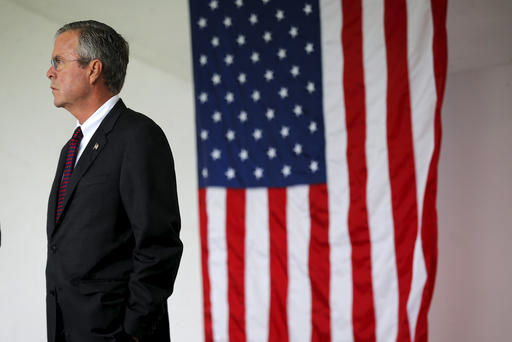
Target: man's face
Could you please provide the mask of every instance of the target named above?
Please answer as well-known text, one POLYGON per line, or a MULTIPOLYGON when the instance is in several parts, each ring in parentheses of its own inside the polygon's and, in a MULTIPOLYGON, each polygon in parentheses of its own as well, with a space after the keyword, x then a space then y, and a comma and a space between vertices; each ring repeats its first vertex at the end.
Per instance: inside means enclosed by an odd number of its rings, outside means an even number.
POLYGON ((56 62, 56 68, 52 65, 47 72, 47 76, 51 82, 50 86, 54 97, 54 105, 57 107, 62 107, 71 112, 74 109, 79 107, 87 97, 90 91, 89 75, 89 67, 82 68, 77 60, 79 59, 76 49, 78 45, 79 32, 75 31, 68 31, 61 34, 56 38, 52 55, 56 62))

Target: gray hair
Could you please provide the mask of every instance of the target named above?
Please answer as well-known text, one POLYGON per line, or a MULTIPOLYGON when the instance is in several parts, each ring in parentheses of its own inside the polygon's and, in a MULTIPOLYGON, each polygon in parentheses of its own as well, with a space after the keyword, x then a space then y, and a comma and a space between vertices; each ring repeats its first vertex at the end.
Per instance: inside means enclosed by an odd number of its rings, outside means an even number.
POLYGON ((77 50, 80 66, 85 67, 92 59, 99 59, 102 63, 103 69, 102 74, 106 85, 113 94, 118 94, 121 90, 124 83, 129 57, 129 46, 126 40, 112 28, 105 24, 92 20, 80 21, 69 23, 60 28, 56 33, 56 37, 61 34, 68 31, 79 31, 79 37, 77 50))

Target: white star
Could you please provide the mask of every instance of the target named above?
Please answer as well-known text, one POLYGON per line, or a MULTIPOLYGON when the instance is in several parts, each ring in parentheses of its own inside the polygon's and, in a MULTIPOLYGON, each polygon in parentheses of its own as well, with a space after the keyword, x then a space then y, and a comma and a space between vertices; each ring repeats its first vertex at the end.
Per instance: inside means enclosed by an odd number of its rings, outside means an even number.
POLYGON ((259 101, 261 97, 260 94, 261 93, 257 90, 254 90, 251 95, 251 97, 255 103, 256 102, 259 101))
POLYGON ((214 85, 219 85, 217 84, 221 83, 221 76, 219 74, 215 73, 214 73, 211 80, 212 80, 212 81, 214 85))
POLYGON ((293 150, 295 154, 300 155, 302 152, 302 146, 299 144, 295 144, 294 148, 293 150))
POLYGON ((284 177, 288 177, 291 173, 291 167, 287 165, 284 165, 284 166, 281 171, 284 177))
POLYGON ((240 73, 238 77, 239 84, 240 83, 242 84, 246 82, 246 74, 242 73, 240 73))
POLYGON ((288 89, 284 87, 281 87, 280 91, 279 92, 280 97, 284 99, 285 98, 288 96, 288 89))
POLYGON ((207 178, 208 176, 208 172, 207 168, 203 168, 201 173, 202 173, 203 178, 207 178))
POLYGON ((234 100, 234 94, 231 92, 227 92, 225 98, 225 99, 228 103, 232 103, 234 100))
POLYGON ((223 23, 226 28, 231 26, 232 24, 232 19, 229 17, 225 17, 223 23))
POLYGON ((269 108, 266 112, 266 116, 269 121, 273 119, 274 117, 275 111, 273 109, 269 108))
POLYGON ((239 46, 241 46, 245 44, 246 43, 245 36, 241 35, 240 34, 237 38, 237 42, 239 46))
POLYGON ((201 103, 203 103, 207 102, 208 98, 208 94, 206 92, 202 92, 199 96, 199 99, 201 103))
POLYGON ((318 162, 316 161, 311 161, 310 165, 309 166, 309 167, 314 174, 318 169, 318 162))
POLYGON ((285 138, 289 135, 289 127, 285 126, 282 126, 281 131, 280 129, 280 133, 284 139, 285 138))
POLYGON ((256 140, 260 140, 262 137, 262 130, 260 129, 255 129, 252 134, 254 139, 256 140))
POLYGON ((241 0, 236 0, 235 3, 238 8, 242 7, 243 5, 243 1, 241 0))
POLYGON ((312 12, 312 8, 310 4, 305 4, 305 6, 303 10, 304 11, 306 15, 308 15, 312 12))
POLYGON ((216 0, 212 0, 209 5, 212 11, 213 10, 214 10, 218 8, 218 2, 216 0))
POLYGON ((290 34, 292 38, 294 38, 298 35, 298 31, 297 27, 292 26, 290 29, 289 34, 290 34))
POLYGON ((213 115, 212 116, 213 121, 216 122, 220 122, 222 118, 222 114, 218 111, 215 111, 213 115))
POLYGON ((250 57, 253 63, 257 63, 259 60, 259 53, 256 52, 252 52, 251 57, 250 57))
POLYGON ((266 70, 264 77, 267 81, 269 81, 273 79, 273 71, 271 70, 266 70))
POLYGON ((211 152, 211 156, 213 160, 215 160, 220 159, 221 155, 221 151, 217 149, 215 149, 211 152))
POLYGON ((206 140, 208 139, 208 131, 204 129, 203 129, 200 134, 201 140, 205 141, 206 140))
POLYGON ((201 29, 206 27, 207 25, 207 20, 205 18, 201 17, 198 21, 197 24, 201 29))
POLYGON ((247 112, 243 111, 241 111, 238 117, 240 121, 240 122, 244 123, 243 122, 247 121, 247 112))
POLYGON ((207 56, 205 55, 201 55, 199 59, 199 61, 202 66, 206 64, 207 64, 207 56))
POLYGON ((309 93, 313 93, 315 90, 315 86, 313 82, 308 82, 307 86, 306 88, 309 93))
POLYGON ((258 22, 258 18, 256 14, 252 13, 250 16, 249 20, 251 24, 252 25, 254 25, 258 22))
POLYGON ((262 0, 263 4, 267 4, 270 0, 262 0))
POLYGON ((276 151, 276 149, 272 147, 270 147, 267 151, 267 157, 268 155, 269 159, 271 159, 275 158, 277 156, 276 151))
POLYGON ((278 51, 277 56, 280 58, 278 59, 282 59, 286 58, 286 50, 282 48, 281 47, 278 51))
POLYGON ((226 139, 227 137, 228 141, 233 141, 235 138, 235 132, 232 130, 228 130, 226 134, 226 139))
POLYGON ((215 47, 219 46, 219 38, 214 36, 211 41, 212 46, 215 47))
POLYGON ((255 168, 253 173, 256 178, 257 179, 261 179, 263 176, 263 169, 259 167, 257 167, 255 168))
POLYGON ((240 159, 243 161, 247 160, 248 158, 248 151, 246 149, 242 149, 239 154, 240 159))
POLYGON ((272 34, 268 31, 266 31, 263 36, 263 38, 267 44, 269 42, 272 40, 272 34))
POLYGON ((313 44, 311 43, 307 43, 305 47, 305 50, 307 53, 308 54, 312 53, 314 50, 313 44))
POLYGON ((276 15, 275 15, 278 21, 280 21, 284 19, 284 12, 281 10, 277 10, 276 15))
POLYGON ((234 59, 233 55, 227 54, 224 59, 225 62, 228 66, 232 64, 234 59))
POLYGON ((314 122, 312 121, 309 126, 310 127, 308 127, 311 133, 312 133, 316 132, 317 128, 317 126, 316 122, 314 122))
POLYGON ((234 178, 235 176, 235 170, 232 168, 228 168, 226 172, 225 173, 226 177, 230 180, 234 178))
POLYGON ((297 77, 300 73, 300 70, 298 66, 295 65, 291 67, 290 73, 291 73, 293 77, 297 77))
POLYGON ((299 105, 295 105, 294 110, 293 110, 297 117, 298 116, 299 116, 303 114, 302 108, 303 107, 299 105))

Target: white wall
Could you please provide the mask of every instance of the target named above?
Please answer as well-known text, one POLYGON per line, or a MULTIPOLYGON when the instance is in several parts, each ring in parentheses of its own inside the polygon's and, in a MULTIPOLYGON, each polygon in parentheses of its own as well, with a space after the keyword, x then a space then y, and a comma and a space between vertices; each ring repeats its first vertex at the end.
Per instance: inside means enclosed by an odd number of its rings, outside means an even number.
POLYGON ((448 76, 443 117, 443 138, 439 170, 438 202, 439 224, 439 259, 438 274, 430 317, 431 341, 462 341, 469 342, 492 341, 509 341, 512 333, 512 268, 510 264, 512 257, 512 153, 512 64, 501 66, 452 74, 448 76))
MULTIPOLYGON (((44 267, 46 258, 46 205, 60 149, 73 132, 75 120, 66 110, 54 108, 48 81, 45 76, 52 50, 54 33, 63 23, 54 23, 8 2, 0 0, 0 173, 0 220, 2 231, 2 246, 0 250, 0 341, 19 342, 46 342, 44 267)), ((171 334, 174 341, 201 341, 203 336, 201 307, 202 303, 200 271, 195 147, 192 85, 177 79, 134 58, 132 53, 125 84, 121 96, 127 105, 150 116, 164 129, 173 150, 175 160, 182 221, 182 237, 185 249, 173 296, 170 301, 171 334)), ((122 33, 123 27, 115 27, 122 33)))

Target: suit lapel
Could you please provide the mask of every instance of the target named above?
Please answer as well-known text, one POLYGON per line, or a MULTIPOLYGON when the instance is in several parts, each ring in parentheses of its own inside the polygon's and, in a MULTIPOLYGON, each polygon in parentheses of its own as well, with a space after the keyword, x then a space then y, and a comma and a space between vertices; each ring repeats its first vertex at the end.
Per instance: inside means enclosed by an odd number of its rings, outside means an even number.
POLYGON ((105 134, 98 128, 91 140, 83 152, 72 173, 67 186, 66 193, 64 198, 63 207, 63 212, 56 223, 58 224, 64 215, 67 205, 77 185, 84 174, 88 169, 104 147, 107 140, 105 134), (97 148, 94 148, 95 144, 99 144, 97 148))
MULTIPOLYGON (((63 211, 59 219, 55 224, 56 227, 60 222, 65 214, 67 206, 80 180, 89 168, 108 142, 107 136, 114 126, 121 113, 127 109, 123 102, 120 99, 104 119, 92 137, 79 159, 71 175, 66 191, 63 204, 63 211)), ((53 220, 55 222, 55 201, 54 199, 53 220)), ((60 183, 60 177, 57 184, 57 190, 60 183)), ((62 175, 62 171, 61 169, 60 175, 62 175)))

